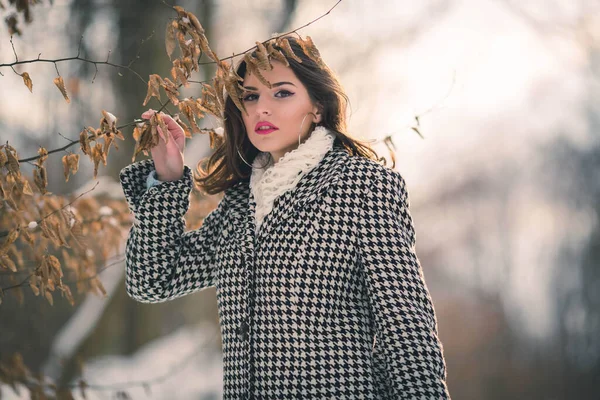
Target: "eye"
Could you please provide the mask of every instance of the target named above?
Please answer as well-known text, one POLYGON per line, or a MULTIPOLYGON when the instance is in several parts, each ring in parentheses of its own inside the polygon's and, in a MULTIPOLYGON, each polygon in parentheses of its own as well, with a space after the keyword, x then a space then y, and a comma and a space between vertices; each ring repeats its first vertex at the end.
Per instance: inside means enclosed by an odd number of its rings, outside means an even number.
POLYGON ((278 92, 277 91, 276 96, 277 96, 281 94, 282 95, 278 97, 288 97, 292 95, 293 95, 293 93, 286 90, 282 90, 278 92))
POLYGON ((248 94, 244 96, 242 96, 242 100, 245 102, 254 100, 256 99, 252 96, 258 96, 255 94, 248 94))

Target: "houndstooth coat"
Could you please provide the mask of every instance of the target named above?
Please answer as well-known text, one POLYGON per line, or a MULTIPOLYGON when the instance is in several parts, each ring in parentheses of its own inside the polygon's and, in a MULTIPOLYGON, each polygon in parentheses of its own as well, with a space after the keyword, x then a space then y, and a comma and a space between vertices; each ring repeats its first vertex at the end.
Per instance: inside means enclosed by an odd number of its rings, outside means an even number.
POLYGON ((351 155, 337 143, 313 169, 303 176, 296 186, 278 197, 257 234, 253 216, 255 205, 247 180, 226 190, 225 196, 197 230, 184 232, 192 181, 191 170, 185 165, 184 178, 146 189, 145 179, 154 168, 153 160, 144 160, 125 167, 119 174, 124 193, 135 219, 126 244, 126 287, 128 295, 143 303, 158 303, 179 297, 210 286, 216 287, 224 356, 224 399, 449 399, 446 383, 446 369, 433 306, 415 250, 415 236, 405 182, 399 173, 367 158, 351 155))

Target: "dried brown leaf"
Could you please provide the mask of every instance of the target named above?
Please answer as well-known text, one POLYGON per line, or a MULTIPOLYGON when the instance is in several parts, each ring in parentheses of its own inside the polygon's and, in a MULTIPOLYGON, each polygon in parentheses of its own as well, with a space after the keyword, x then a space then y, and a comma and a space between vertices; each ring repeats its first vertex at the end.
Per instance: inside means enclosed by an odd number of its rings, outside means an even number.
POLYGON ((197 124, 195 119, 195 115, 194 111, 195 103, 193 100, 188 100, 180 109, 180 110, 185 115, 191 126, 192 132, 197 133, 195 132, 199 132, 199 128, 197 124))
POLYGON ((21 186, 22 188, 22 192, 24 195, 33 196, 33 192, 28 180, 23 176, 21 176, 20 181, 21 186))
POLYGON ((88 247, 88 239, 83 233, 82 226, 81 222, 77 221, 76 221, 72 227, 70 227, 71 234, 77 245, 82 249, 84 249, 88 247))
POLYGON ((229 75, 225 83, 225 87, 230 97, 234 103, 241 112, 248 113, 243 102, 241 98, 242 94, 242 90, 239 86, 237 78, 233 75, 229 75))
POLYGON ((20 233, 27 243, 29 243, 32 248, 35 244, 33 238, 27 230, 29 228, 23 228, 20 233))
POLYGON ((38 151, 39 158, 38 159, 36 163, 40 166, 47 160, 48 156, 48 152, 44 147, 40 147, 38 151))
MULTIPOLYGON (((72 307, 73 306, 75 305, 75 302, 70 289, 68 286, 64 285, 63 284, 62 289, 63 293, 72 307)), ((85 399, 85 393, 81 393, 83 394, 83 398, 85 399)))
MULTIPOLYGON (((202 90, 202 100, 197 100, 197 106, 206 111, 214 115, 218 118, 223 118, 223 108, 219 106, 219 102, 217 99, 217 95, 213 86, 205 83, 204 82, 202 90)), ((194 130, 195 132, 199 132, 199 128, 198 130, 194 130)))
POLYGON ((214 61, 218 63, 219 59, 216 54, 210 47, 208 41, 208 40, 204 34, 200 34, 199 37, 199 43, 200 47, 204 53, 205 54, 214 61))
POLYGON ((179 104, 179 93, 175 84, 168 78, 164 78, 162 85, 161 85, 165 91, 170 101, 176 106, 179 104))
POLYGON ((184 134, 186 138, 191 138, 192 136, 192 134, 188 125, 180 118, 179 114, 175 114, 174 116, 174 120, 181 126, 184 131, 184 134))
POLYGON ((16 241, 19 236, 20 231, 16 228, 15 228, 10 231, 0 249, 0 254, 3 254, 7 252, 9 247, 16 241))
POLYGON ((189 85, 188 81, 188 77, 185 72, 185 70, 181 68, 176 68, 175 74, 176 72, 176 78, 173 78, 177 81, 181 82, 184 86, 184 87, 188 87, 189 85))
MULTIPOLYGON (((186 35, 181 30, 176 32, 176 36, 178 45, 179 45, 182 54, 180 58, 181 59, 183 59, 190 56, 191 54, 190 45, 189 45, 187 40, 186 39, 186 35)), ((191 43, 191 38, 190 41, 191 43)))
POLYGON ((67 93, 64 81, 61 75, 53 79, 54 83, 60 91, 67 103, 70 103, 70 99, 67 93))
POLYGON ((193 27, 197 33, 202 35, 204 34, 204 30, 196 16, 192 13, 187 11, 186 15, 189 19, 193 27))
POLYGON ((167 26, 165 38, 165 44, 167 53, 170 59, 171 57, 177 44, 175 34, 177 23, 176 21, 172 21, 172 23, 169 23, 167 26))
POLYGON ((278 45, 281 47, 288 58, 291 58, 300 63, 302 63, 302 61, 294 52, 288 40, 289 39, 284 38, 279 41, 278 45))
POLYGON ((178 6, 173 6, 173 10, 174 8, 178 13, 180 17, 182 17, 186 16, 186 11, 182 8, 184 7, 178 6))
POLYGON ((20 175, 20 171, 18 159, 13 152, 14 149, 10 146, 6 146, 5 152, 7 157, 7 167, 9 171, 10 172, 17 175, 20 175))
POLYGON ((34 182, 42 194, 48 193, 47 192, 47 176, 46 169, 43 165, 42 167, 36 166, 37 167, 33 170, 34 182))
POLYGON ((47 255, 47 262, 50 268, 53 270, 61 277, 63 276, 60 262, 56 256, 52 255, 47 255))
POLYGON ((60 244, 60 240, 56 231, 56 229, 47 219, 43 219, 38 225, 42 231, 42 236, 47 238, 51 240, 55 245, 59 246, 60 244))
POLYGON ((15 264, 8 255, 4 254, 0 254, 0 266, 13 272, 17 272, 17 269, 15 264))
POLYGON ((89 140, 87 132, 89 132, 87 128, 80 132, 80 137, 79 141, 82 152, 86 155, 90 155, 91 151, 89 140))
POLYGON ((73 154, 69 155, 69 166, 71 170, 73 175, 77 173, 78 172, 79 162, 80 157, 79 154, 73 154))
POLYGON ((225 91, 225 82, 229 74, 227 67, 223 68, 224 67, 218 67, 217 72, 212 82, 212 86, 214 87, 220 107, 224 109, 225 103, 225 97, 224 99, 225 91))
POLYGON ((270 57, 280 62, 289 67, 289 62, 283 53, 277 49, 275 49, 273 45, 273 41, 269 41, 268 43, 267 41, 267 51, 270 57))
POLYGON ((8 254, 12 256, 16 261, 17 266, 22 267, 23 267, 23 253, 19 250, 21 249, 17 249, 17 247, 14 243, 9 247, 8 254))
POLYGON ((168 132, 168 127, 163 118, 161 114, 157 113, 154 116, 156 122, 162 133, 165 143, 169 144, 170 136, 168 132))
POLYGON ((104 142, 103 149, 104 155, 105 153, 108 158, 111 143, 116 143, 114 140, 113 136, 104 136, 104 142))
POLYGON ((304 40, 299 38, 298 42, 302 48, 303 52, 316 63, 322 67, 323 63, 320 54, 318 50, 314 44, 310 36, 306 36, 304 40))
POLYGON ((23 79, 24 83, 30 91, 32 94, 32 85, 33 87, 32 81, 28 73, 27 72, 23 72, 21 75, 23 79))
POLYGON ((103 152, 102 144, 100 143, 95 143, 97 144, 93 147, 91 152, 92 160, 94 164, 94 179, 98 178, 97 177, 98 170, 99 164, 102 161, 106 166, 106 160, 105 155, 103 152))
POLYGON ((43 257, 41 261, 41 263, 39 267, 38 274, 41 278, 41 283, 42 285, 41 288, 43 292, 49 278, 49 267, 47 261, 47 257, 43 257))
POLYGON ((270 62, 267 49, 266 48, 263 43, 262 43, 258 41, 255 42, 257 47, 256 56, 258 61, 256 65, 257 65, 257 67, 263 70, 272 70, 273 68, 272 64, 270 62))
POLYGON ((46 290, 45 293, 45 297, 50 304, 52 307, 53 305, 53 298, 52 293, 48 290, 46 290))
POLYGON ((150 74, 148 82, 148 89, 146 97, 143 103, 144 107, 152 97, 156 97, 159 101, 161 100, 160 93, 160 87, 163 82, 162 78, 156 74, 150 74))
POLYGON ((37 276, 35 275, 31 275, 29 281, 30 286, 35 296, 38 296, 40 292, 40 291, 37 285, 37 276))
POLYGON ((269 81, 264 77, 260 71, 260 70, 257 65, 258 61, 253 57, 252 57, 250 53, 246 53, 244 57, 249 73, 254 74, 257 78, 262 83, 269 88, 271 88, 272 87, 269 81))
POLYGON ((70 154, 62 157, 62 161, 63 165, 65 179, 67 183, 71 174, 74 175, 78 170, 79 158, 79 154, 70 154))
POLYGON ((70 248, 70 247, 64 234, 63 229, 61 225, 57 223, 56 231, 58 238, 60 242, 60 246, 67 247, 65 248, 70 248))
POLYGON ((8 161, 8 159, 5 153, 1 151, 1 150, 3 146, 0 146, 0 168, 4 167, 8 161))

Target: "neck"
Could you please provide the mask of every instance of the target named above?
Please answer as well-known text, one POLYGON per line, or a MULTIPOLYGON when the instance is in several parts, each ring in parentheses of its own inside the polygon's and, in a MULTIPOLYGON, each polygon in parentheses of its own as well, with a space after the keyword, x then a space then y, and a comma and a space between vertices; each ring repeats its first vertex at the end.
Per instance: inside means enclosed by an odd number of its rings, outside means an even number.
MULTIPOLYGON (((298 144, 294 143, 294 144, 287 148, 282 150, 269 152, 272 160, 273 165, 278 163, 278 162, 285 154, 294 150, 298 148, 299 146, 298 144)), ((309 132, 307 136, 302 140, 300 144, 304 143, 310 136, 311 132, 309 132)))

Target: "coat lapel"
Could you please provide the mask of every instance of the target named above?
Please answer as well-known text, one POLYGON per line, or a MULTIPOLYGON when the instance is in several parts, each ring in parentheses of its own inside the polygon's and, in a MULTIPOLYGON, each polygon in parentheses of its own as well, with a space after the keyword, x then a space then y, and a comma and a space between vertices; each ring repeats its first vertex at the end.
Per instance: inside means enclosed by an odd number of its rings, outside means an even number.
MULTIPOLYGON (((272 210, 265 216, 262 224, 259 230, 256 234, 256 244, 260 245, 266 237, 273 234, 279 230, 284 229, 287 220, 319 198, 339 179, 344 160, 343 154, 347 154, 344 149, 334 146, 315 167, 303 176, 295 187, 285 192, 275 199, 272 210)), ((254 199, 250 192, 249 201, 255 208, 254 199)), ((255 218, 252 210, 251 215, 253 222, 255 218)))

